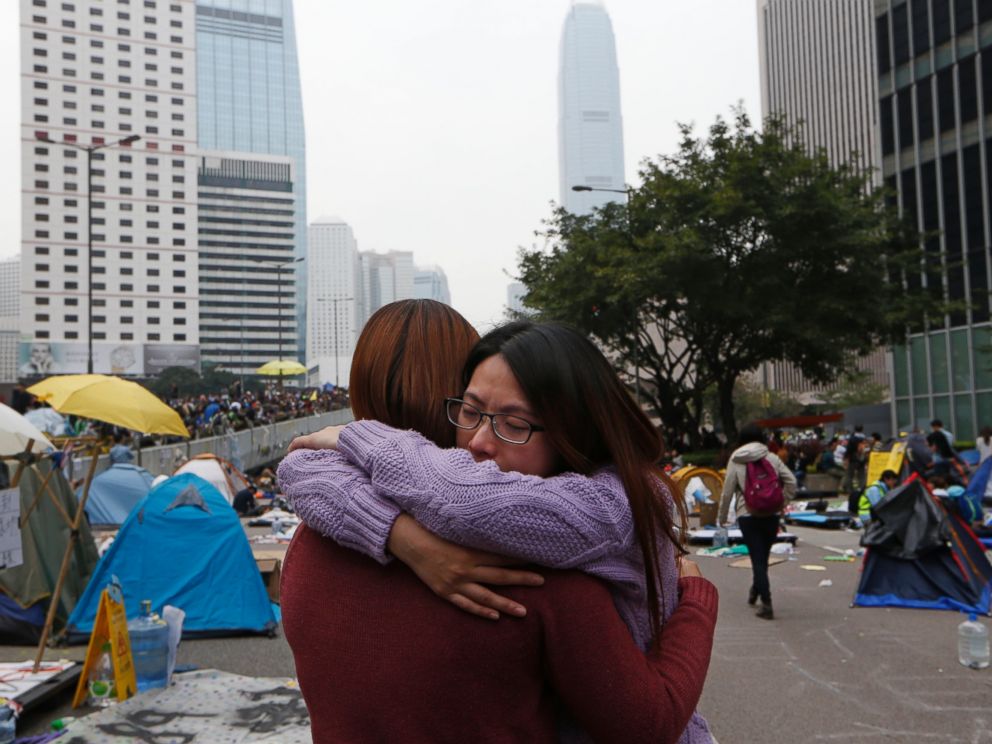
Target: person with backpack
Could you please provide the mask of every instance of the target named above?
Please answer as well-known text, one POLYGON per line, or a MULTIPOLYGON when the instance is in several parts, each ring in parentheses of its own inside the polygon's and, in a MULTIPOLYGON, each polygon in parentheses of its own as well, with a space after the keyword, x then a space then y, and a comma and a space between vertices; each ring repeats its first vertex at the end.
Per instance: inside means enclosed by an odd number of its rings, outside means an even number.
POLYGON ((767 439, 760 427, 755 424, 748 424, 740 431, 737 449, 732 453, 727 469, 720 501, 718 524, 727 525, 731 503, 733 503, 743 542, 747 546, 752 567, 752 583, 748 595, 748 603, 753 606, 761 599, 756 615, 760 618, 770 619, 774 618, 768 575, 769 556, 779 528, 780 516, 788 500, 792 499, 796 491, 797 483, 795 476, 775 454, 770 453, 765 443, 767 439))

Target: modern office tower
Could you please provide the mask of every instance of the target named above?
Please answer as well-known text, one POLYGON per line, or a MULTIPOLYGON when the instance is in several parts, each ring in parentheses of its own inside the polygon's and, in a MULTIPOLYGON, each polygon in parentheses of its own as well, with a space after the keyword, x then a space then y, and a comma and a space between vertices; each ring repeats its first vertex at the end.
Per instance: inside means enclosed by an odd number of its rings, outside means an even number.
POLYGON ((47 373, 87 371, 88 344, 92 339, 94 371, 130 375, 155 374, 164 363, 198 364, 198 290, 196 250, 196 122, 195 5, 185 1, 113 3, 100 0, 21 0, 22 234, 20 375, 33 376, 47 373), (92 176, 92 220, 88 219, 88 175, 92 176), (92 226, 92 251, 88 251, 88 228, 92 226), (129 145, 121 142, 132 135, 141 139, 129 145))
POLYGON ((16 381, 19 332, 20 283, 20 256, 0 260, 0 383, 16 381))
POLYGON ((574 0, 564 23, 560 43, 559 84, 559 156, 560 202, 568 211, 577 214, 586 214, 610 201, 622 201, 625 189, 623 139, 619 78, 614 37, 610 18, 602 4, 596 0, 574 0), (598 191, 574 192, 572 186, 584 186, 596 189, 615 189, 622 193, 598 191))
POLYGON ((877 135, 877 82, 874 57, 873 0, 757 0, 760 79, 763 117, 779 113, 792 125, 801 124, 810 148, 824 148, 833 164, 847 163, 855 152, 862 167, 875 169, 879 162, 877 135))
POLYGON ((308 286, 308 366, 319 365, 319 381, 347 386, 350 374, 350 366, 357 336, 364 322, 362 308, 361 266, 356 240, 351 227, 340 218, 328 217, 311 224, 309 229, 308 286))
POLYGON ((239 374, 253 374, 258 367, 276 358, 296 359, 297 349, 295 273, 295 235, 294 160, 287 156, 245 155, 241 153, 211 153, 201 151, 198 166, 200 325, 201 354, 203 362, 239 374))
POLYGON ((965 304, 942 318, 930 318, 931 332, 911 335, 893 354, 894 402, 892 423, 900 428, 925 424, 936 417, 960 439, 973 439, 977 430, 992 423, 992 326, 990 322, 990 201, 992 197, 992 3, 939 0, 915 0, 911 3, 875 0, 875 13, 883 181, 897 194, 899 207, 926 236, 927 265, 946 267, 946 279, 928 270, 906 278, 914 284, 940 287, 947 298, 965 304))
MULTIPOLYGON (((834 165, 851 162, 853 157, 862 168, 880 168, 877 114, 877 79, 874 50, 873 0, 757 0, 759 52, 762 118, 779 114, 791 125, 800 125, 809 150, 823 148, 834 165)), ((768 389, 786 392, 806 402, 818 400, 826 387, 808 381, 794 365, 782 361, 765 363, 755 376, 768 389)), ((889 387, 887 350, 881 349, 854 362, 857 369, 868 374, 873 382, 889 387)))
POLYGON ((414 272, 413 287, 413 297, 420 299, 432 299, 450 305, 451 299, 447 278, 442 268, 438 266, 419 267, 414 272))
MULTIPOLYGON (((200 147, 206 150, 288 156, 293 159, 295 198, 295 241, 297 257, 307 257, 306 176, 304 126, 292 0, 195 0, 196 25, 198 114, 197 127, 200 147)), ((307 278, 309 272, 305 262, 296 267, 297 295, 297 327, 306 328, 307 278)), ((299 357, 302 362, 306 357, 302 336, 299 340, 299 357)))
POLYGON ((360 319, 361 326, 379 308, 391 302, 414 297, 414 265, 412 252, 400 251, 391 251, 384 254, 365 252, 360 253, 363 303, 363 314, 360 319))
POLYGON ((526 309, 523 304, 523 298, 526 294, 527 290, 525 285, 521 282, 511 282, 507 288, 507 309, 511 314, 518 313, 525 313, 526 309))

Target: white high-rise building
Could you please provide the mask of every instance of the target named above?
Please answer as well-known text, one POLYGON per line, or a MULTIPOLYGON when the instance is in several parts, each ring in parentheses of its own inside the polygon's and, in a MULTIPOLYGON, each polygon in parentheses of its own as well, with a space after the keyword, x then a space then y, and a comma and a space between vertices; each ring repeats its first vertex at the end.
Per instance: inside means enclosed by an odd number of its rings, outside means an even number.
POLYGON ((112 3, 99 0, 21 0, 22 234, 20 375, 87 371, 88 343, 92 339, 94 371, 130 375, 155 374, 166 364, 199 363, 196 177, 196 107, 195 4, 189 1, 112 3), (88 253, 87 176, 92 173, 92 251, 88 253), (122 145, 132 135, 141 140, 122 145))
POLYGON ((873 0, 757 0, 760 77, 763 117, 779 113, 792 125, 802 123, 806 140, 811 148, 824 148, 833 164, 848 163, 853 153, 858 153, 862 167, 880 167, 878 136, 874 17, 873 0))
POLYGON ((310 224, 308 237, 309 253, 307 260, 308 282, 307 322, 309 366, 319 365, 320 382, 331 382, 347 387, 356 338, 365 319, 359 311, 363 297, 361 282, 361 266, 355 237, 351 227, 338 217, 327 217, 310 224))
POLYGON ((0 382, 14 382, 17 377, 17 360, 19 332, 20 282, 20 256, 0 260, 0 382))
POLYGON ((625 188, 623 134, 618 65, 611 21, 602 3, 597 0, 574 0, 564 23, 560 43, 559 86, 559 156, 560 202, 570 213, 585 214, 610 201, 623 201, 625 188), (573 186, 612 190, 620 192, 600 191, 573 192, 573 186))
POLYGON ((446 273, 438 266, 417 268, 414 275, 413 288, 413 297, 419 299, 432 299, 450 305, 451 299, 446 273))

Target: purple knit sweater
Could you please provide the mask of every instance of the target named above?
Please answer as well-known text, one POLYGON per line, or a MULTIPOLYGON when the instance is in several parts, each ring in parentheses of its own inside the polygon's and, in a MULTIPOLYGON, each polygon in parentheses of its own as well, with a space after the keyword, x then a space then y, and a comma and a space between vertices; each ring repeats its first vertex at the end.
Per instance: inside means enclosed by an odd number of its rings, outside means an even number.
MULTIPOLYGON (((341 544, 386 563, 389 531, 400 512, 406 512, 436 535, 464 546, 486 550, 554 568, 577 569, 607 581, 617 609, 640 649, 647 650, 651 637, 644 570, 626 494, 616 473, 607 467, 587 477, 570 473, 544 479, 500 470, 494 462, 476 463, 465 449, 441 449, 416 432, 396 430, 373 420, 351 422, 340 434, 337 450, 297 450, 285 457, 278 469, 279 484, 305 524, 341 544)), ((663 619, 669 618, 677 603, 677 570, 671 541, 661 540, 659 554, 661 570, 659 585, 663 619)), ((705 720, 696 712, 680 742, 711 742, 705 720)))

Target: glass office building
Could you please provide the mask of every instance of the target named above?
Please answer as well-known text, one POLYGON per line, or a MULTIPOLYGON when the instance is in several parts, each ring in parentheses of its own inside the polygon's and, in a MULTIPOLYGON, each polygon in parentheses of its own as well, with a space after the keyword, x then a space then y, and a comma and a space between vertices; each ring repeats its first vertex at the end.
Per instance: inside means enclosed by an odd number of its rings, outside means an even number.
POLYGON ((900 208, 925 234, 926 257, 920 271, 906 278, 912 285, 932 287, 961 306, 944 317, 931 319, 931 331, 913 336, 893 353, 893 425, 902 428, 925 425, 937 417, 960 439, 973 439, 977 430, 992 423, 992 327, 990 323, 992 180, 992 2, 967 0, 874 0, 878 60, 882 173, 885 182, 897 196, 900 208))
POLYGON ((595 0, 575 0, 565 20, 560 43, 559 88, 559 156, 560 202, 570 213, 586 214, 608 202, 623 200, 625 187, 623 138, 618 69, 612 23, 604 7, 595 0), (601 191, 574 192, 571 187, 579 185, 599 189, 620 189, 620 194, 601 191))
MULTIPOLYGON (((292 0, 196 0, 198 143, 200 149, 221 152, 284 155, 293 158, 295 209, 294 222, 295 256, 307 256, 305 136, 292 0)), ((297 268, 297 328, 304 328, 306 315, 306 262, 297 268)), ((305 360, 305 349, 300 348, 299 357, 305 360)))

